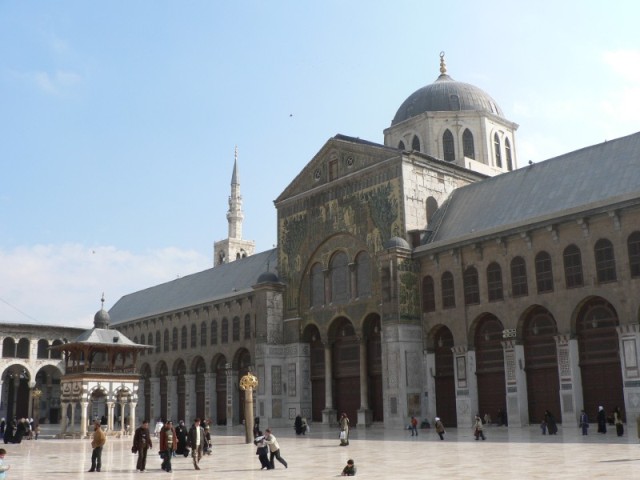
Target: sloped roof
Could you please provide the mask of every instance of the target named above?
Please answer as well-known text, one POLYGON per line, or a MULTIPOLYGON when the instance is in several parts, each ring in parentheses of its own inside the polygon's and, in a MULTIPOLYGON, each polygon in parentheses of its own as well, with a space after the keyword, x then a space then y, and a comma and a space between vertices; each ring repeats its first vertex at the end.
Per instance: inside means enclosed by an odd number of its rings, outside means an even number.
POLYGON ((435 215, 429 228, 432 232, 427 245, 419 247, 418 251, 427 250, 438 245, 501 231, 564 215, 573 214, 595 208, 634 199, 640 199, 640 132, 631 135, 582 149, 456 189, 435 215))
POLYGON ((134 343, 123 334, 117 330, 111 329, 94 328, 84 332, 75 339, 72 343, 85 343, 92 344, 111 345, 134 346, 146 347, 147 346, 134 343))
POLYGON ((202 304, 241 293, 251 291, 251 287, 256 284, 258 277, 266 271, 277 272, 277 249, 273 249, 243 258, 165 283, 126 295, 119 299, 109 311, 112 325, 132 320, 161 314, 202 304))

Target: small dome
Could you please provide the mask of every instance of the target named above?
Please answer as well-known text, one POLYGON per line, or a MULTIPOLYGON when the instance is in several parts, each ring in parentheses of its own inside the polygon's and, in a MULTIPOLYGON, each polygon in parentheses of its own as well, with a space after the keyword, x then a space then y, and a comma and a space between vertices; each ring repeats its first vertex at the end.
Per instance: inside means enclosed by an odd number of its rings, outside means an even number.
POLYGON ((110 323, 110 317, 107 311, 102 309, 96 313, 94 317, 94 328, 100 328, 105 329, 109 327, 110 323))
POLYGON ((441 53, 441 59, 440 76, 431 84, 421 88, 409 96, 401 105, 392 121, 392 126, 426 112, 451 111, 484 111, 504 118, 504 114, 493 98, 481 89, 473 85, 453 80, 446 72, 446 67, 444 63, 444 53, 441 53))
POLYGON ((400 248, 409 249, 410 251, 411 248, 407 241, 404 239, 400 237, 392 237, 390 240, 385 243, 384 247, 385 249, 396 248, 400 248))
POLYGON ((274 272, 266 271, 259 275, 259 276, 256 283, 258 284, 265 283, 275 283, 279 282, 279 278, 278 277, 274 272))

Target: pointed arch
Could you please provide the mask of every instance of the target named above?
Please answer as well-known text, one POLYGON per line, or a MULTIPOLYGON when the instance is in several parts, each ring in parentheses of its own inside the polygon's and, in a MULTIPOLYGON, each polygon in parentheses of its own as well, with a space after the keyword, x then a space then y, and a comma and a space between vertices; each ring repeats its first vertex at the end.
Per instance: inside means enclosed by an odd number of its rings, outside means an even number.
POLYGON ((443 157, 445 161, 449 161, 451 162, 455 160, 455 151, 454 138, 452 132, 447 128, 444 133, 442 138, 443 152, 443 157))
POLYGON ((463 141, 463 155, 468 158, 475 159, 475 151, 474 140, 472 132, 468 128, 464 130, 462 139, 463 141))
POLYGON ((414 135, 412 141, 412 150, 419 152, 421 151, 421 147, 420 140, 417 135, 414 135))
POLYGON ((501 168, 502 168, 502 159, 501 144, 500 139, 498 133, 494 133, 494 155, 495 163, 496 167, 501 168))

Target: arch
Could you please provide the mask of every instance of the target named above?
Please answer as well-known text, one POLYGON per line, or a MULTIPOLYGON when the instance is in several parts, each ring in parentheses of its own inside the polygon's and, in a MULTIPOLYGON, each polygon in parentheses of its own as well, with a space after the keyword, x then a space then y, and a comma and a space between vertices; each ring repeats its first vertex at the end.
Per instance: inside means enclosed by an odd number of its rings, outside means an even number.
POLYGON ((455 288, 454 279, 452 273, 447 271, 442 274, 441 279, 441 285, 442 303, 443 309, 450 308, 454 308, 456 304, 455 299, 455 288))
POLYGON ((365 251, 361 251, 356 256, 355 262, 356 284, 356 290, 355 294, 356 298, 362 298, 369 297, 372 292, 372 283, 371 260, 369 254, 365 251))
POLYGON ((517 256, 512 259, 510 263, 512 297, 528 296, 528 283, 526 267, 526 263, 523 257, 517 256))
POLYGON ((213 319, 211 322, 210 340, 210 344, 213 345, 217 345, 218 343, 218 326, 217 319, 213 319))
POLYGON ((215 386, 216 396, 216 421, 218 425, 226 425, 227 421, 227 376, 226 369, 227 361, 224 355, 221 354, 214 358, 214 364, 213 371, 216 376, 216 382, 215 386))
POLYGON ((332 361, 333 383, 335 387, 333 392, 334 398, 334 405, 338 412, 347 414, 354 424, 357 418, 357 412, 360 406, 360 343, 353 325, 351 321, 345 317, 338 317, 332 323, 329 330, 329 335, 333 342, 332 361))
POLYGON ((190 420, 185 418, 186 408, 186 381, 185 374, 188 372, 184 361, 181 357, 175 360, 172 370, 174 378, 175 376, 177 400, 177 420, 190 420))
POLYGON ((422 311, 426 313, 436 311, 434 282, 431 276, 428 275, 422 278, 422 311))
POLYGON ((346 303, 349 299, 350 294, 349 283, 350 285, 349 278, 348 259, 347 254, 343 251, 340 250, 335 252, 331 258, 330 262, 331 296, 331 304, 341 304, 346 303))
POLYGON ((499 139, 498 133, 494 133, 494 153, 495 163, 496 167, 501 168, 502 168, 502 163, 501 146, 500 137, 499 139))
POLYGON ((595 415, 598 406, 603 405, 609 412, 616 406, 624 405, 624 397, 617 328, 619 324, 617 313, 613 306, 607 301, 599 296, 587 299, 578 310, 576 317, 576 336, 578 341, 579 357, 579 363, 582 377, 583 403, 585 410, 591 415, 595 415))
POLYGON ((320 307, 324 305, 325 301, 324 274, 322 266, 320 263, 316 263, 311 267, 310 274, 310 307, 320 307))
POLYGON ((42 393, 39 399, 33 399, 33 408, 31 416, 39 423, 59 423, 60 419, 60 406, 57 400, 60 396, 60 381, 63 375, 63 371, 56 365, 50 364, 45 364, 35 373, 35 380, 36 386, 42 393))
POLYGON ((475 159, 475 151, 474 140, 472 132, 468 128, 464 130, 462 138, 463 142, 463 151, 464 157, 475 159))
POLYGON ((595 264, 598 282, 603 283, 611 282, 617 280, 614 250, 612 243, 607 239, 599 239, 594 246, 595 264))
POLYGON ((15 357, 17 358, 28 359, 30 351, 30 342, 28 338, 22 337, 18 342, 16 346, 16 350, 15 357))
POLYGON ((221 327, 221 343, 224 344, 228 343, 229 335, 229 322, 227 318, 223 316, 221 327))
POLYGON ((318 328, 315 324, 310 324, 305 327, 302 334, 303 341, 309 344, 310 360, 311 400, 311 412, 312 420, 316 422, 322 422, 322 412, 325 408, 326 403, 325 398, 325 348, 318 328))
POLYGON ((143 386, 143 404, 142 419, 151 419, 151 392, 151 379, 152 373, 151 368, 149 364, 145 362, 141 365, 140 370, 141 382, 143 386))
POLYGON ((246 340, 250 340, 252 336, 251 333, 251 314, 247 313, 244 318, 244 339, 246 340))
POLYGON ((191 325, 190 342, 190 347, 192 348, 196 348, 197 346, 197 340, 198 338, 197 327, 195 323, 191 325))
POLYGON ((207 344, 207 322, 203 321, 200 326, 200 346, 205 347, 207 344))
MULTIPOLYGON (((146 344, 150 346, 154 346, 153 337, 152 333, 148 333, 147 338, 146 344)), ((146 351, 149 352, 149 350, 146 351)))
POLYGON ((37 345, 37 358, 40 359, 48 359, 49 357, 49 341, 45 339, 39 339, 37 345))
MULTIPOLYGON (((249 372, 252 362, 250 352, 245 348, 241 348, 235 353, 233 361, 234 369, 237 373, 237 377, 235 380, 236 385, 238 385, 241 378, 249 372)), ((239 392, 238 399, 239 423, 243 424, 245 420, 244 406, 245 400, 245 391, 240 389, 239 392)), ((289 385, 289 388, 295 388, 295 385, 289 385)))
POLYGON ((535 269, 537 290, 538 294, 552 292, 554 288, 552 265, 552 260, 550 254, 545 251, 540 251, 535 257, 535 269))
POLYGON ((181 329, 180 343, 180 347, 183 351, 187 348, 188 342, 188 330, 186 325, 183 325, 181 329))
POLYGON ((234 342, 238 342, 240 339, 240 318, 237 316, 235 316, 232 321, 232 338, 234 342))
MULTIPOLYGON (((50 359, 62 359, 62 351, 58 349, 55 349, 50 351, 50 359)), ((59 339, 55 339, 52 343, 52 347, 59 346, 57 345, 61 345, 65 342, 59 339)))
POLYGON ((451 162, 455 160, 455 151, 454 138, 452 132, 448 129, 446 129, 443 134, 442 140, 443 150, 443 157, 445 161, 451 162))
POLYGON ((172 331, 172 335, 171 350, 173 351, 177 351, 178 349, 179 340, 178 333, 178 328, 174 327, 172 331))
POLYGON ((628 262, 630 270, 630 277, 635 278, 640 277, 640 231, 635 231, 629 235, 627 240, 628 258, 628 262))
POLYGON ((421 151, 421 147, 420 140, 417 135, 414 135, 412 141, 412 150, 415 151, 419 152, 421 151))
POLYGON ((438 203, 436 199, 432 196, 429 196, 426 201, 426 217, 427 223, 430 223, 434 215, 438 209, 438 203))
POLYGON ((168 372, 168 365, 163 361, 159 361, 156 367, 156 376, 159 377, 159 384, 160 406, 160 418, 166 421, 168 410, 168 378, 167 380, 168 372))
POLYGON ((509 138, 505 138, 505 154, 506 158, 507 168, 508 172, 513 170, 513 157, 512 153, 511 144, 509 138))
POLYGON ((563 421, 560 400, 557 352, 555 338, 558 332, 557 324, 552 314, 544 307, 536 305, 527 310, 523 316, 521 337, 523 342, 525 360, 528 398, 529 423, 538 424, 544 419, 545 410, 551 411, 559 422, 563 421))
POLYGON ((164 352, 168 352, 169 350, 170 345, 169 330, 167 329, 165 329, 164 333, 163 344, 163 348, 164 352))
POLYGON ((373 422, 384 422, 383 396, 382 357, 381 319, 379 314, 375 313, 370 313, 365 319, 363 323, 363 333, 366 340, 366 363, 368 398, 368 403, 371 413, 373 422))
POLYGON ((493 262, 488 265, 486 273, 487 275, 487 283, 488 299, 491 303, 491 301, 498 301, 503 300, 503 289, 502 274, 500 265, 496 262, 493 262))
POLYGON ((482 416, 487 413, 500 419, 497 412, 506 410, 506 392, 504 362, 504 356, 502 342, 504 327, 498 318, 491 314, 484 314, 475 322, 475 333, 473 337, 476 354, 476 372, 478 387, 478 413, 482 416))
POLYGON ((580 249, 576 245, 572 244, 563 249, 563 261, 565 277, 565 282, 566 288, 574 288, 583 286, 583 274, 580 249))
POLYGON ((450 329, 442 324, 433 329, 430 335, 433 346, 435 367, 434 372, 434 377, 436 400, 436 415, 440 417, 444 423, 453 427, 457 426, 457 413, 455 388, 454 357, 452 349, 454 346, 454 338, 450 329))
POLYGON ((406 148, 405 145, 403 141, 399 141, 398 145, 398 149, 403 151, 407 149, 406 148))
POLYGON ((472 266, 468 266, 463 273, 463 287, 464 291, 465 305, 469 305, 476 304, 480 303, 480 298, 479 281, 477 269, 472 266))

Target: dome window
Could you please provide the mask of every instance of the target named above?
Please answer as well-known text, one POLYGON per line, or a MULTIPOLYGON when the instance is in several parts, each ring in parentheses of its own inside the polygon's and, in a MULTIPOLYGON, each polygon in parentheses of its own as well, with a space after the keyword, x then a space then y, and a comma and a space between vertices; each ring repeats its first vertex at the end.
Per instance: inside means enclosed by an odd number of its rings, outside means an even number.
POLYGON ((458 95, 450 95, 450 103, 451 111, 460 111, 461 109, 460 104, 460 100, 458 95))
POLYGON ((406 150, 405 145, 403 141, 400 141, 398 145, 398 149, 402 150, 406 150))
POLYGON ((443 145, 444 161, 455 161, 455 154, 454 139, 451 131, 447 129, 443 135, 443 145))
POLYGON ((501 149, 501 145, 499 137, 497 133, 495 133, 494 136, 495 161, 495 163, 498 168, 502 168, 501 149))
POLYGON ((420 141, 416 134, 414 136, 412 142, 412 150, 420 152, 420 141))
POLYGON ((512 157, 511 146, 508 138, 506 138, 505 141, 505 151, 507 167, 508 171, 512 171, 513 169, 513 162, 512 157))
POLYGON ((472 132, 467 128, 463 133, 463 149, 464 157, 475 159, 474 141, 472 132))

